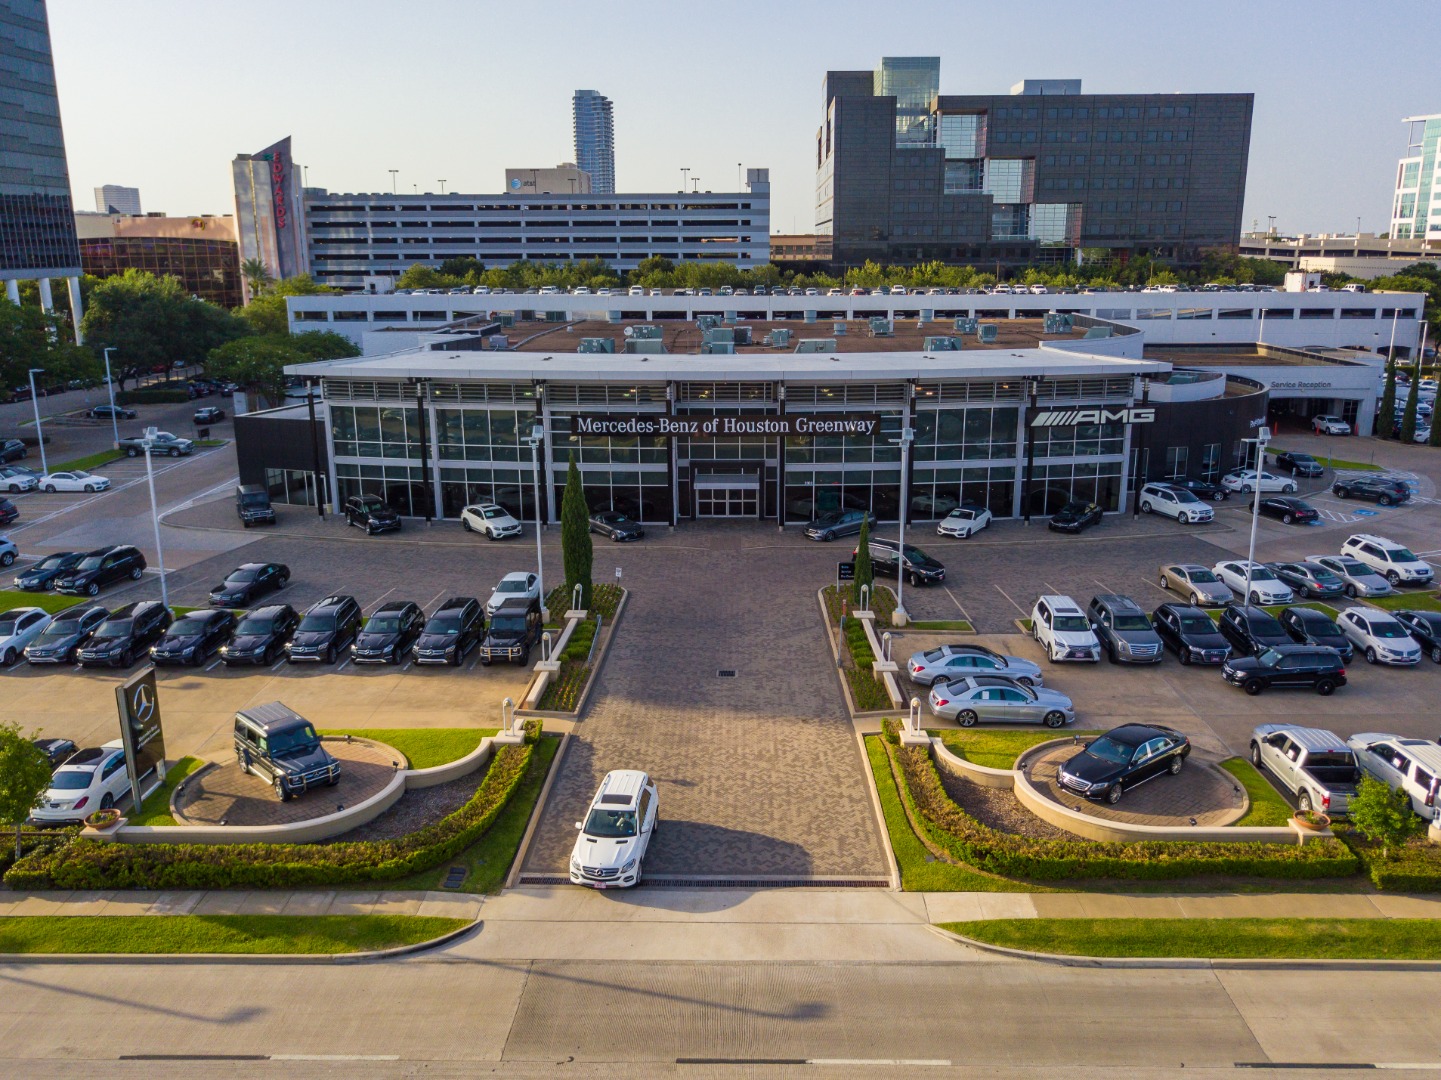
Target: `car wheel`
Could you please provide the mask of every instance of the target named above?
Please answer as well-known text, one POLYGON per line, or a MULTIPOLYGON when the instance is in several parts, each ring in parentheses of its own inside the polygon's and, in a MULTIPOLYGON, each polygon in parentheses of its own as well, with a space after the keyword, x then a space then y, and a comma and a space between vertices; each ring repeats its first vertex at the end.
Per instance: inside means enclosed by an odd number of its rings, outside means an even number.
POLYGON ((14 663, 17 657, 16 651, 12 648, 7 648, 3 655, 3 664, 8 667, 14 663))
POLYGON ((0 555, 0 566, 9 566, 15 561, 15 553, 7 551, 0 555))
POLYGON ((1259 606, 1261 599, 1258 592, 1253 591, 1250 596, 1250 602, 1252 605, 1259 606))
POLYGON ((1294 494, 1298 489, 1296 483, 1288 483, 1284 485, 1282 490, 1283 494, 1294 494))
POLYGON ((1345 593, 1348 597, 1353 599, 1357 597, 1357 590, 1355 585, 1348 583, 1345 587, 1345 593))
POLYGON ((1390 571, 1385 575, 1388 582, 1394 587, 1399 585, 1401 580, 1399 574, 1394 571, 1390 571))
POLYGON ((921 581, 917 574, 911 572, 908 576, 909 583, 914 587, 918 589, 921 585, 921 581))
POLYGON ((828 531, 822 534, 821 539, 824 542, 832 542, 835 538, 834 533, 828 531))
POLYGON ((1253 493, 1253 489, 1248 485, 1243 485, 1241 488, 1241 492, 1248 495, 1253 493))
POLYGON ((1252 742, 1250 745, 1250 759, 1253 765, 1259 769, 1262 765, 1261 756, 1258 743, 1252 742))
POLYGON ((963 531, 959 534, 959 538, 964 539, 968 539, 971 535, 971 531, 968 529, 963 531))
POLYGON ((612 533, 611 538, 612 542, 620 542, 622 538, 619 533, 612 533))
POLYGON ((129 457, 137 457, 139 453, 138 449, 132 447, 128 447, 125 454, 129 457))
POLYGON ((1330 696, 1334 691, 1336 687, 1334 681, 1328 678, 1323 678, 1316 683, 1316 692, 1322 696, 1330 696))
POLYGON ((462 518, 462 522, 463 530, 468 533, 474 533, 474 529, 466 518, 462 518))
POLYGON ((1108 790, 1105 797, 1108 804, 1115 805, 1121 800, 1123 792, 1121 784, 1119 782, 1112 785, 1108 790))
POLYGON ((143 576, 143 570, 139 567, 133 567, 129 575, 132 580, 139 581, 143 576))
POLYGON ((1119 659, 1114 645, 1107 643, 1107 653, 1108 659, 1111 664, 1119 664, 1119 659))
POLYGON ((1288 525, 1293 523, 1294 517, 1291 513, 1283 514, 1282 519, 1283 523, 1288 525))
POLYGON ((1212 496, 1212 500, 1215 502, 1222 502, 1226 500, 1229 494, 1223 489, 1218 489, 1212 496))
POLYGON ((286 575, 282 575, 277 578, 276 589, 279 590, 285 588, 290 578, 286 575))
POLYGON ((281 802, 285 802, 289 800, 290 796, 282 777, 277 777, 274 782, 273 787, 278 798, 281 802))
POLYGON ((497 540, 497 537, 493 531, 487 530, 485 535, 486 535, 487 540, 493 542, 497 540))
POLYGON ((172 448, 169 452, 169 456, 173 458, 180 456, 180 451, 176 448, 172 448))
POLYGON ((1263 689, 1263 685, 1261 681, 1253 678, 1246 681, 1243 685, 1243 689, 1248 696, 1256 696, 1260 694, 1263 689))
POLYGON ((100 809, 105 810, 112 809, 114 802, 114 798, 112 794, 106 793, 102 798, 100 805, 100 809))
POLYGON ((327 649, 325 655, 325 660, 326 664, 334 664, 336 657, 336 647, 332 644, 327 649))
POLYGON ((56 488, 54 484, 46 484, 44 490, 48 493, 52 493, 56 492, 56 488))
POLYGON ((1307 812, 1312 810, 1312 801, 1309 792, 1302 790, 1298 796, 1298 809, 1302 812, 1307 812))
POLYGON ((1378 663, 1377 653, 1374 647, 1368 647, 1365 652, 1365 657, 1368 663, 1374 665, 1378 663))
POLYGON ((1434 663, 1441 664, 1441 646, 1433 646, 1430 651, 1429 655, 1434 663))
POLYGON ((1141 512, 1145 514, 1149 514, 1153 513, 1153 505, 1148 501, 1143 501, 1140 505, 1141 512))
POLYGON ((95 486, 90 484, 84 485, 84 491, 87 493, 93 493, 97 490, 95 486))
POLYGON ((1020 684, 1028 688, 1034 687, 1034 681, 1029 677, 1019 677, 1015 680, 1020 684))
POLYGON ((1177 653, 1179 662, 1184 666, 1189 666, 1192 662, 1188 650, 1183 646, 1178 648, 1177 653))
POLYGON ((93 597, 98 595, 100 591, 99 585, 95 583, 91 583, 86 590, 87 595, 93 597))
POLYGON ((1056 729, 1063 726, 1065 722, 1065 717, 1063 713, 1058 710, 1054 710, 1046 714, 1043 723, 1048 728, 1056 729))
POLYGON ((18 494, 22 490, 18 484, 11 484, 9 487, 9 492, 13 494, 18 494))
POLYGON ((1168 766, 1168 770, 1172 776, 1177 775, 1182 771, 1184 765, 1184 757, 1178 755, 1173 758, 1168 766))
POLYGON ((972 710, 962 710, 957 716, 957 721, 960 726, 969 728, 975 725, 978 721, 978 716, 976 712, 972 710))
POLYGON ((1390 497, 1385 495, 1383 495, 1378 498, 1378 505, 1385 507, 1390 506, 1392 501, 1390 497))

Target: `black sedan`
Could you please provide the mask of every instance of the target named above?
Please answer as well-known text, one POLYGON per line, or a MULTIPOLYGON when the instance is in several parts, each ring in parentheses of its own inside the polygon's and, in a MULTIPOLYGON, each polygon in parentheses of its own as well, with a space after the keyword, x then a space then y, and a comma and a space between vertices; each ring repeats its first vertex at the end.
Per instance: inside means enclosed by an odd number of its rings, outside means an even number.
POLYGON ((1318 460, 1311 455, 1298 452, 1282 452, 1277 455, 1274 464, 1278 470, 1288 472, 1295 476, 1308 477, 1318 477, 1323 475, 1325 469, 1318 460))
POLYGON ((1198 664, 1220 665, 1230 654, 1230 646, 1208 614, 1200 608, 1178 603, 1166 603, 1155 609, 1152 619, 1153 628, 1165 646, 1173 650, 1183 665, 1198 664))
POLYGON ((75 567, 84 556, 84 552, 62 552, 47 556, 17 575, 14 580, 15 586, 21 590, 39 592, 53 589, 53 582, 61 574, 75 567))
POLYGON ((109 419, 113 417, 117 419, 132 420, 138 418, 138 413, 134 410, 105 404, 92 407, 89 411, 90 417, 94 419, 109 419))
POLYGON ((1057 778, 1064 789, 1091 799, 1102 799, 1111 804, 1119 802, 1124 792, 1162 774, 1179 775, 1191 750, 1189 739, 1182 733, 1160 725, 1128 724, 1114 729, 1094 740, 1060 767, 1057 778))
POLYGON ((289 605, 281 604, 262 607, 246 613, 239 621, 231 638, 220 650, 220 654, 227 667, 243 665, 271 665, 284 653, 284 646, 295 630, 300 620, 298 613, 289 605))
POLYGON ((618 511, 611 510, 595 513, 589 517, 589 531, 608 537, 615 542, 622 542, 640 540, 645 536, 644 530, 640 523, 618 511))
POLYGON ((1278 620, 1294 642, 1331 648, 1338 652, 1343 660, 1350 661, 1354 654, 1354 647, 1336 623, 1323 612, 1318 609, 1300 606, 1289 606, 1279 613, 1278 620))
POLYGON ((0 462, 7 463, 25 458, 28 452, 26 445, 20 439, 7 439, 0 443, 0 462))
POLYGON ((1100 523, 1104 513, 1097 504, 1076 500, 1067 503, 1049 519, 1048 528, 1053 531, 1079 533, 1090 527, 1100 523))
POLYGON ((235 615, 229 610, 192 611, 173 623, 159 642, 150 648, 151 659, 157 664, 182 664, 199 665, 216 652, 229 640, 236 626, 235 615))
POLYGON ((1182 488, 1202 499, 1215 502, 1225 501, 1229 496, 1229 491, 1224 487, 1218 484, 1203 480, 1186 477, 1178 479, 1169 479, 1165 482, 1171 486, 1182 488))
POLYGON ((1319 511, 1301 499, 1292 496, 1276 495, 1260 499, 1259 511, 1263 515, 1280 520, 1285 524, 1311 524, 1320 520, 1319 511))
POLYGON ((356 663, 400 663, 420 635, 425 622, 422 610, 415 602, 399 601, 386 603, 367 618, 351 647, 351 656, 356 663))
POLYGON ((223 421, 226 416, 224 410, 217 407, 202 407, 193 414, 193 422, 197 425, 206 425, 223 421))
POLYGON ((259 597, 271 591, 283 588, 290 578, 290 570, 285 564, 265 563, 245 563, 230 573, 225 580, 210 591, 209 602, 212 606, 230 608, 247 606, 259 597))
POLYGON ((72 740, 61 738, 40 738, 33 740, 33 745, 45 755, 52 769, 60 765, 78 749, 76 744, 72 740))
POLYGON ((1392 612, 1417 642, 1421 645, 1422 649, 1434 662, 1441 664, 1441 612, 1408 609, 1392 612))
POLYGON ((128 667, 165 633, 174 620, 173 613, 160 601, 141 601, 125 605, 111 613, 107 619, 97 627, 89 640, 78 652, 77 659, 82 666, 128 667))

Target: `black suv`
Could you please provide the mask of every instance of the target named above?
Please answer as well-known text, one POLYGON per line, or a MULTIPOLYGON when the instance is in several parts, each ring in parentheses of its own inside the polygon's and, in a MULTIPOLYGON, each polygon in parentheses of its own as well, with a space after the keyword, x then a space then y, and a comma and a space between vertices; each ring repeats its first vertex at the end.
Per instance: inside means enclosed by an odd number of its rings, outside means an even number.
POLYGON ((367 618, 351 648, 351 656, 356 663, 400 663, 421 632, 425 621, 422 609, 414 602, 397 601, 384 604, 367 618))
MULTIPOLYGON (((903 554, 898 540, 872 537, 868 541, 873 573, 899 577, 903 572, 907 582, 916 587, 944 582, 946 574, 944 565, 918 548, 907 544, 903 554)), ((852 561, 856 556, 859 548, 853 548, 852 561)))
POLYGON ((128 667, 165 633, 174 620, 173 612, 159 601, 142 601, 125 605, 111 613, 107 619, 97 627, 89 640, 78 652, 78 661, 83 666, 95 666, 128 667))
POLYGON ((363 529, 370 535, 390 531, 398 531, 403 527, 400 515, 377 495, 356 495, 348 497, 344 509, 347 524, 363 529))
POLYGON ((298 613, 288 604, 266 606, 249 611, 241 617, 229 642, 220 649, 221 656, 227 667, 249 664, 256 665, 270 665, 283 653, 285 643, 289 640, 300 620, 298 613))
POLYGON ((59 612, 44 631, 24 648, 25 657, 30 664, 49 663, 62 664, 74 662, 77 652, 94 631, 108 616, 108 611, 102 606, 79 605, 59 612))
POLYGON ((531 648, 539 641, 543 630, 543 622, 537 600, 514 599, 505 601, 494 611, 479 650, 480 662, 487 666, 497 660, 508 660, 523 667, 528 661, 531 648))
POLYGON ((247 606, 259 597, 270 591, 284 588, 290 577, 290 570, 285 564, 265 563, 246 563, 229 573, 224 581, 210 590, 209 602, 212 606, 233 608, 247 606))
POLYGON ((0 524, 7 524, 14 521, 20 517, 19 510, 11 500, 0 496, 0 524))
POLYGON ((245 528, 258 523, 276 524, 276 517, 267 488, 262 485, 239 485, 235 492, 235 502, 237 513, 245 528))
POLYGON ((360 628, 362 617, 360 608, 353 596, 335 595, 324 598, 308 609, 285 647, 290 662, 316 662, 333 663, 343 648, 355 640, 360 628))
POLYGON ((1220 632, 1233 648, 1235 655, 1253 655, 1269 647, 1291 644, 1291 638, 1277 619, 1259 607, 1232 604, 1220 613, 1219 626, 1220 632))
POLYGON ((51 589, 55 579, 76 566, 84 557, 84 553, 76 552, 62 552, 47 556, 16 576, 14 580, 15 586, 21 590, 42 592, 51 589))
POLYGON ((1163 658, 1163 643, 1141 608, 1131 597, 1115 594, 1101 594, 1092 598, 1088 607, 1088 618, 1111 663, 1160 663, 1163 658))
POLYGON ((1373 500, 1383 507, 1403 503, 1411 498, 1411 490, 1405 482, 1396 478, 1382 475, 1364 475, 1345 478, 1337 478, 1332 487, 1332 493, 1339 499, 1354 497, 1373 500))
POLYGON ((7 439, 0 443, 0 463, 5 463, 26 458, 28 451, 26 446, 20 439, 7 439))
POLYGON ((150 656, 155 664, 181 664, 200 665, 229 641, 236 625, 234 613, 223 609, 192 611, 172 623, 163 636, 150 650, 150 656))
POLYGON ((54 590, 63 594, 96 596, 105 585, 124 579, 140 580, 147 565, 144 555, 134 546, 120 545, 89 552, 71 569, 62 573, 54 579, 54 590))
POLYGON ((456 597, 446 600, 425 624, 423 631, 411 649, 417 664, 459 664, 467 653, 478 644, 485 625, 482 606, 478 600, 468 597, 456 597))
POLYGON ((1436 663, 1441 663, 1441 613, 1422 610, 1400 610, 1393 613, 1411 635, 1421 646, 1423 651, 1436 663))
POLYGON ((1153 628, 1164 644, 1173 650, 1182 664, 1222 664, 1229 655, 1232 648, 1209 615, 1201 608, 1178 603, 1165 603, 1153 611, 1153 628))
POLYGON ((1332 648, 1339 654, 1343 661, 1352 660, 1355 648, 1336 623, 1320 610, 1301 606, 1290 606, 1279 612, 1279 621, 1295 643, 1332 648))
POLYGON ((1333 649, 1310 645, 1288 644, 1263 649, 1257 656, 1233 657, 1223 665, 1222 674, 1227 682, 1242 687, 1248 695, 1255 695, 1268 688, 1281 687, 1310 688, 1324 696, 1331 694, 1337 687, 1346 685, 1346 673, 1342 659, 1333 649))
POLYGON ((272 786, 281 802, 320 785, 334 786, 341 779, 341 763, 325 750, 312 724, 278 701, 241 710, 235 714, 234 746, 238 762, 244 772, 255 775, 272 786))

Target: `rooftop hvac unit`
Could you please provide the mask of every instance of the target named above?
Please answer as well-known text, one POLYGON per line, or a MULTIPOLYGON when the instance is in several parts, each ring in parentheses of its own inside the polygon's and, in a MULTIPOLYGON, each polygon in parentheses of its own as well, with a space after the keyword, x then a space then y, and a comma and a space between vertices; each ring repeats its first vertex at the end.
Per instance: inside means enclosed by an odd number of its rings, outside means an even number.
POLYGON ((838 351, 837 343, 834 338, 828 339, 800 339, 795 350, 796 353, 834 353, 838 351))
POLYGON ((738 316, 736 311, 731 310, 723 312, 723 322, 727 325, 734 326, 738 320, 738 316))
POLYGON ((561 311, 548 311, 544 313, 542 321, 553 322, 565 322, 569 321, 568 313, 561 311))
POLYGON ((628 354, 661 354, 665 352, 663 341, 656 339, 638 339, 632 338, 625 342, 624 351, 628 354))
POLYGON ((589 354, 610 353, 615 353, 615 340, 607 337, 583 337, 580 342, 576 352, 589 354))
POLYGON ((792 334, 792 331, 788 328, 776 328, 770 332, 767 336, 770 340, 770 344, 776 347, 783 348, 789 346, 792 334))
POLYGON ((979 324, 977 328, 977 336, 979 341, 983 344, 994 344, 997 340, 999 327, 995 324, 979 324))
POLYGON ((833 336, 845 336, 847 332, 847 327, 845 321, 835 321, 833 324, 833 336))
POLYGON ((717 325, 719 320, 713 315, 700 315, 697 320, 697 325, 701 331, 706 331, 712 329, 717 325))
POLYGON ((1069 332, 1073 325, 1072 315, 1054 312, 1045 314, 1043 332, 1050 334, 1059 334, 1069 332))
POLYGON ((490 345, 493 350, 509 350, 509 340, 507 335, 495 334, 497 335, 490 335, 487 339, 490 345))
POLYGON ((728 327, 716 327, 705 333, 706 339, 712 342, 733 342, 735 338, 735 332, 734 328, 728 327))
POLYGON ((662 339, 663 332, 661 327, 652 325, 637 325, 624 328, 627 337, 632 337, 638 340, 662 339))
POLYGON ((922 326, 927 323, 935 320, 934 309, 921 309, 919 315, 918 326, 922 326))
POLYGON ((746 345, 748 346, 752 344, 752 328, 748 326, 739 326, 734 329, 734 342, 738 345, 746 345))
POLYGON ((924 339, 924 351, 928 352, 951 351, 960 351, 963 347, 962 338, 954 336, 929 336, 924 339))
POLYGON ((977 319, 973 317, 959 317, 954 320, 953 329, 958 333, 976 333, 977 323, 977 319))
POLYGON ((882 316, 874 316, 869 318, 868 323, 871 337, 893 336, 894 331, 893 322, 882 316))
POLYGON ((513 327, 515 320, 514 312, 500 312, 497 317, 499 324, 502 328, 509 328, 513 327))
POLYGON ((729 354, 733 354, 735 351, 734 343, 729 341, 711 341, 702 345, 701 350, 702 354, 714 355, 729 354))

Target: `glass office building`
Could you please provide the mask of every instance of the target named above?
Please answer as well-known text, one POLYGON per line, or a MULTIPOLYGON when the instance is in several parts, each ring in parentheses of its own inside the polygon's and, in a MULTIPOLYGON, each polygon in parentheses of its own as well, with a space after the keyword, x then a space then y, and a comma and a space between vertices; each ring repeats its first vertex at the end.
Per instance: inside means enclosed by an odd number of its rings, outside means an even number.
POLYGON ((1398 162, 1390 236, 1403 240, 1441 240, 1441 114, 1405 118, 1409 134, 1407 155, 1398 162))
POLYGON ((576 90, 573 99, 574 148, 577 166, 591 177, 591 192, 595 194, 615 194, 615 177, 613 109, 611 100, 593 90, 576 90))
POLYGON ((932 109, 934 99, 939 94, 940 57, 884 57, 876 68, 874 76, 874 95, 880 97, 893 97, 896 103, 896 146, 929 145, 933 142, 932 109))

